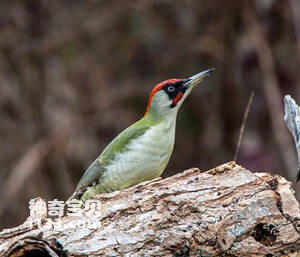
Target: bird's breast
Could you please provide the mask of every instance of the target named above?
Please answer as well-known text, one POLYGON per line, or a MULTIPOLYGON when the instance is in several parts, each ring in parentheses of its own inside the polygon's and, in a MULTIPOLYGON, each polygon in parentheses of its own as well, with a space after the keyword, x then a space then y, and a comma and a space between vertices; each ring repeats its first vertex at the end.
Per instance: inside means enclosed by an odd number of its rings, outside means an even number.
POLYGON ((131 141, 122 153, 118 153, 110 164, 106 167, 106 171, 103 175, 103 186, 106 185, 118 189, 125 188, 143 181, 155 178, 161 175, 168 163, 173 150, 175 138, 175 122, 166 122, 149 128, 143 135, 131 141))

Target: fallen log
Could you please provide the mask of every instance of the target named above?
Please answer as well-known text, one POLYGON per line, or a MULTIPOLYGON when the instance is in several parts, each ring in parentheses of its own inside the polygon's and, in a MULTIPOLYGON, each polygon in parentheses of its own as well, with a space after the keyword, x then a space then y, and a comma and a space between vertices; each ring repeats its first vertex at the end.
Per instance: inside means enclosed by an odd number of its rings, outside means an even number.
MULTIPOLYGON (((157 179, 143 183, 125 190, 99 195, 94 199, 101 201, 101 214, 92 216, 78 216, 66 215, 60 219, 60 226, 56 226, 50 223, 46 213, 30 216, 25 223, 16 228, 6 229, 0 233, 0 256, 49 256, 53 257, 62 256, 300 256, 300 213, 299 204, 295 198, 291 183, 282 177, 269 173, 253 173, 233 162, 230 162, 205 172, 195 168, 165 179, 157 179), (87 225, 90 218, 102 223, 96 228, 91 228, 84 226, 73 226, 79 221, 87 225)), ((43 199, 36 199, 37 202, 43 202, 43 199)))

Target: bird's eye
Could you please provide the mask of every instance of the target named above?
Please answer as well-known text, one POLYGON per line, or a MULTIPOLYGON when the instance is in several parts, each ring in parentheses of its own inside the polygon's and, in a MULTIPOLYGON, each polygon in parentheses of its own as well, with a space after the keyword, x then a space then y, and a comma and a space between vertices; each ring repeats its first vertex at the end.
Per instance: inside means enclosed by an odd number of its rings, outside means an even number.
POLYGON ((169 86, 168 89, 169 92, 173 92, 175 90, 174 86, 169 86))

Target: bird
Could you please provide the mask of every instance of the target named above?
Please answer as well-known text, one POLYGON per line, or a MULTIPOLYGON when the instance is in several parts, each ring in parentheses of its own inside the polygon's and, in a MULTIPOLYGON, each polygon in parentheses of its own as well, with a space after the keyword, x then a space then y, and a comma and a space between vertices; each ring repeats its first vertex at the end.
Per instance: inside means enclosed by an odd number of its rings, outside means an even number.
POLYGON ((80 180, 74 193, 71 198, 84 202, 90 199, 96 194, 106 193, 131 187, 145 181, 151 180, 161 176, 169 161, 174 148, 175 136, 177 113, 182 104, 194 87, 213 72, 215 68, 211 68, 185 79, 168 79, 156 85, 151 92, 148 99, 148 104, 144 116, 139 120, 131 125, 114 138, 107 146, 99 156, 88 168, 80 180))

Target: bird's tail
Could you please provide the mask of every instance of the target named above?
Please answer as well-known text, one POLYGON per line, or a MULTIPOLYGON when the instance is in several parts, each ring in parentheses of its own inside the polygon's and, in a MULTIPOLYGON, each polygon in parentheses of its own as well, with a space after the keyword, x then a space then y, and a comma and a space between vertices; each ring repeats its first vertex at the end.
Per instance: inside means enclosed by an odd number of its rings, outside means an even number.
POLYGON ((81 197, 83 193, 82 192, 82 191, 75 190, 75 192, 68 198, 67 202, 74 200, 80 200, 81 197))

